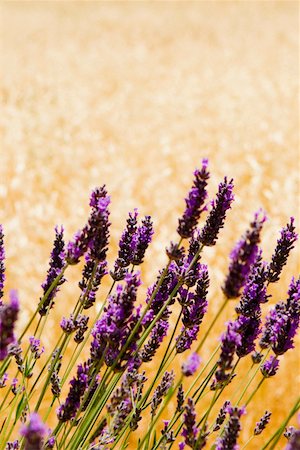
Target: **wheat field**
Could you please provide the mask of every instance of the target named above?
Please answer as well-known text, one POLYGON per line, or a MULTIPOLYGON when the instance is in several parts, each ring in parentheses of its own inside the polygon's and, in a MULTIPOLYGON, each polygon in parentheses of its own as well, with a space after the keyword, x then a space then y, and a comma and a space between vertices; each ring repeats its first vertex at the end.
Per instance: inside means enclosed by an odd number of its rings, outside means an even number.
MULTIPOLYGON (((230 249, 245 229, 255 211, 262 207, 269 219, 265 226, 262 243, 265 259, 270 258, 281 228, 293 214, 299 231, 299 24, 299 3, 294 1, 208 1, 188 2, 7 1, 1 3, 1 41, 2 97, 0 165, 0 219, 5 231, 7 277, 6 292, 11 288, 18 288, 22 305, 20 328, 37 305, 46 271, 55 224, 64 224, 68 238, 85 223, 88 212, 88 196, 93 187, 105 183, 112 197, 111 216, 112 224, 109 260, 114 261, 119 237, 129 211, 137 207, 141 213, 154 216, 155 234, 142 274, 144 283, 141 296, 166 260, 164 249, 171 239, 176 240, 177 219, 184 207, 183 200, 191 184, 193 170, 200 165, 203 157, 209 157, 211 174, 209 192, 212 197, 222 176, 234 177, 236 200, 216 246, 204 251, 203 260, 209 264, 211 279, 208 316, 201 332, 222 301, 220 286, 226 273, 230 249)), ((256 422, 267 408, 273 412, 272 429, 285 418, 299 389, 299 362, 300 342, 298 338, 296 348, 282 358, 279 374, 266 382, 243 420, 242 443, 256 422)), ((50 342, 59 330, 58 321, 78 294, 79 269, 73 268, 67 275, 69 282, 62 291, 46 332, 50 342)), ((284 270, 280 284, 273 286, 271 304, 284 298, 291 276, 299 274, 299 245, 284 270)), ((207 359, 224 327, 221 319, 201 356, 207 359)), ((246 448, 255 449, 271 435, 271 428, 246 448)), ((235 303, 230 303, 225 313, 227 320, 232 314, 235 303)), ((99 296, 107 291, 108 281, 101 289, 99 296)), ((249 363, 245 363, 241 370, 247 370, 249 363)), ((133 438, 130 449, 136 449, 133 438)))

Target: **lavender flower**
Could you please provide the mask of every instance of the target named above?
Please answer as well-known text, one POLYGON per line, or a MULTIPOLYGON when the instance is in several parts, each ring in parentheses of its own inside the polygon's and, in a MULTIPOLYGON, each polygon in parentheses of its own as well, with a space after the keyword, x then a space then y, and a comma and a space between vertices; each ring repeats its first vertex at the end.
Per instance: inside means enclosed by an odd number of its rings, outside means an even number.
POLYGON ((254 351, 251 356, 251 357, 253 364, 258 364, 262 361, 263 357, 263 354, 257 351, 254 351))
POLYGON ((136 208, 133 213, 129 212, 129 217, 127 220, 127 225, 123 233, 119 242, 119 248, 118 257, 114 265, 114 270, 110 273, 113 279, 116 281, 124 279, 126 273, 126 269, 130 264, 133 258, 133 256, 137 243, 137 221, 138 213, 136 208))
POLYGON ((152 239, 152 235, 154 234, 153 228, 153 224, 150 216, 146 216, 142 221, 142 225, 138 227, 136 234, 136 242, 134 252, 130 262, 134 265, 139 265, 143 263, 144 256, 147 249, 152 239))
POLYGON ((33 336, 29 337, 30 349, 33 355, 35 360, 40 358, 45 349, 43 349, 45 348, 40 346, 40 340, 35 338, 36 337, 33 336))
POLYGON ((228 183, 227 177, 225 177, 223 182, 219 183, 219 189, 217 195, 216 200, 212 202, 212 209, 207 217, 206 222, 200 234, 199 239, 203 246, 211 246, 215 245, 220 229, 224 227, 224 224, 227 210, 230 209, 234 197, 232 192, 233 188, 233 182, 232 178, 228 183))
POLYGON ((201 360, 201 359, 197 353, 192 353, 188 358, 183 364, 181 369, 184 376, 192 376, 197 370, 200 364, 201 360))
MULTIPOLYGON (((125 279, 126 283, 124 287, 118 284, 116 294, 110 296, 108 306, 106 307, 102 316, 95 325, 92 331, 93 340, 91 344, 91 359, 100 361, 103 354, 105 355, 105 361, 108 366, 115 364, 115 370, 122 370, 121 361, 116 364, 116 360, 135 325, 140 315, 140 310, 134 308, 138 288, 140 284, 139 274, 127 274, 125 279)), ((126 363, 131 357, 136 347, 136 341, 138 338, 140 330, 138 330, 134 339, 128 347, 122 359, 126 363)))
POLYGON ((182 412, 183 408, 184 400, 184 392, 182 384, 180 384, 178 389, 177 396, 177 403, 176 412, 182 412))
POLYGON ((277 372, 279 367, 279 360, 275 357, 271 355, 269 359, 264 362, 261 367, 261 371, 262 375, 266 378, 274 376, 277 372))
POLYGON ((158 407, 161 403, 163 399, 167 394, 170 389, 173 385, 174 380, 175 376, 173 372, 174 371, 168 372, 166 371, 164 374, 160 383, 155 390, 152 398, 151 405, 151 416, 153 417, 156 413, 158 407))
POLYGON ((67 249, 67 257, 66 259, 68 264, 77 264, 79 260, 87 251, 89 249, 91 258, 100 261, 104 261, 106 256, 109 233, 109 212, 108 207, 110 202, 110 198, 107 193, 105 186, 105 185, 99 188, 95 188, 91 195, 90 200, 91 212, 87 223, 82 230, 76 233, 73 242, 69 242, 67 249))
POLYGON ((259 421, 256 424, 254 431, 254 435, 258 435, 261 434, 266 427, 270 421, 271 415, 272 413, 268 411, 266 411, 259 421))
POLYGON ((24 437, 25 443, 25 450, 42 450, 43 446, 44 438, 48 431, 47 427, 44 424, 37 413, 32 413, 30 416, 29 424, 21 427, 20 434, 24 437))
POLYGON ((245 283, 251 268, 255 261, 258 251, 258 244, 260 241, 260 235, 263 224, 266 219, 265 215, 259 220, 259 213, 255 213, 254 219, 250 224, 250 229, 248 229, 243 237, 237 243, 230 255, 231 261, 229 268, 229 272, 226 278, 222 289, 225 295, 228 299, 240 297, 241 290, 245 283))
POLYGON ((77 328, 76 323, 74 319, 74 315, 72 313, 69 318, 67 318, 63 317, 60 323, 60 326, 64 332, 64 333, 69 334, 73 333, 76 329, 77 328))
POLYGON ((88 386, 88 374, 90 366, 89 363, 79 364, 77 368, 77 375, 70 382, 71 387, 65 402, 58 407, 57 414, 58 419, 62 422, 66 422, 75 417, 76 414, 80 406, 80 401, 86 390, 88 386))
POLYGON ((1 224, 0 225, 0 306, 1 308, 2 302, 1 298, 3 297, 3 292, 5 277, 5 267, 4 262, 5 258, 4 239, 3 228, 1 224))
POLYGON ((176 341, 176 351, 179 353, 183 352, 191 347, 192 343, 197 337, 202 321, 208 305, 206 298, 208 292, 209 282, 209 278, 207 268, 205 265, 201 265, 196 286, 195 293, 191 293, 181 287, 180 292, 180 302, 182 306, 182 310, 183 316, 182 320, 183 326, 180 334, 176 341))
POLYGON ((19 307, 19 302, 16 290, 10 290, 10 304, 5 304, 1 305, 0 310, 0 360, 2 360, 7 356, 8 352, 8 345, 15 342, 14 327, 18 317, 19 307))
POLYGON ((300 430, 295 430, 291 437, 290 438, 288 443, 284 450, 299 450, 300 448, 300 430))
POLYGON ((19 443, 19 442, 20 441, 16 440, 12 442, 7 442, 5 449, 6 450, 18 450, 20 448, 19 443))
POLYGON ((227 323, 227 328, 225 333, 221 337, 221 353, 217 363, 218 365, 218 369, 215 374, 215 378, 211 386, 211 389, 214 390, 219 388, 230 381, 230 373, 228 373, 233 367, 233 362, 234 356, 237 346, 241 344, 241 336, 239 333, 239 323, 231 321, 227 323))
POLYGON ((43 296, 39 299, 44 301, 39 308, 39 313, 42 317, 47 313, 49 306, 52 308, 54 304, 54 299, 58 291, 60 286, 65 282, 65 278, 63 276, 58 282, 57 286, 48 293, 51 286, 54 281, 61 273, 64 267, 65 263, 65 251, 64 249, 65 245, 63 237, 64 230, 62 226, 60 229, 60 231, 58 227, 55 228, 55 238, 48 269, 47 276, 46 280, 42 283, 43 292, 43 296))
POLYGON ((185 439, 185 444, 191 447, 192 448, 194 448, 197 440, 198 427, 197 429, 196 424, 196 416, 194 404, 192 399, 188 397, 187 405, 185 406, 184 423, 183 432, 182 430, 182 435, 185 439))
POLYGON ((186 205, 186 209, 183 215, 179 220, 177 231, 182 238, 190 238, 192 235, 196 227, 201 214, 205 209, 204 204, 207 194, 206 188, 209 177, 209 173, 207 170, 208 160, 203 158, 201 171, 197 169, 194 173, 195 179, 192 187, 189 193, 187 198, 185 199, 186 205))
POLYGON ((260 341, 260 347, 265 348, 271 346, 276 355, 280 355, 284 353, 289 349, 293 348, 294 346, 293 340, 299 326, 300 320, 300 278, 296 281, 292 279, 288 293, 288 299, 284 302, 277 303, 267 316, 263 330, 262 337, 260 341))
POLYGON ((168 322, 166 320, 162 319, 158 320, 156 324, 153 328, 151 332, 150 337, 148 341, 144 346, 144 347, 141 352, 141 358, 143 362, 147 362, 151 361, 167 333, 169 326, 168 322))
POLYGON ((290 251, 294 248, 294 244, 298 237, 297 233, 295 231, 294 220, 291 216, 290 221, 281 231, 281 237, 278 239, 276 247, 270 263, 267 269, 267 278, 270 283, 278 281, 283 268, 286 264, 290 251))
POLYGON ((230 418, 224 429, 224 433, 217 441, 216 450, 237 450, 238 448, 237 443, 237 439, 239 435, 241 428, 240 422, 240 418, 245 412, 245 408, 232 407, 230 404, 225 411, 230 415, 230 418))
POLYGON ((169 247, 166 248, 166 252, 169 259, 174 261, 178 261, 182 259, 184 255, 184 248, 183 246, 179 246, 178 243, 175 243, 171 242, 169 246, 169 247))
POLYGON ((261 330, 260 326, 261 322, 260 317, 249 317, 240 315, 236 322, 239 326, 239 331, 241 338, 240 344, 237 344, 236 353, 239 358, 243 357, 254 351, 255 347, 255 341, 259 334, 261 330))
POLYGON ((224 422, 226 417, 227 411, 227 409, 231 404, 229 400, 225 401, 220 410, 216 419, 213 429, 214 432, 219 430, 224 422))
POLYGON ((84 309, 90 308, 95 302, 96 298, 96 294, 98 290, 101 283, 102 279, 107 273, 107 261, 101 261, 99 262, 92 258, 88 252, 85 256, 85 263, 82 275, 82 279, 79 283, 79 286, 82 292, 80 300, 83 305, 84 309))
POLYGON ((88 316, 79 314, 77 317, 76 322, 77 331, 74 337, 74 341, 78 344, 82 342, 84 339, 84 333, 87 331, 88 327, 87 323, 88 325, 89 318, 88 316))

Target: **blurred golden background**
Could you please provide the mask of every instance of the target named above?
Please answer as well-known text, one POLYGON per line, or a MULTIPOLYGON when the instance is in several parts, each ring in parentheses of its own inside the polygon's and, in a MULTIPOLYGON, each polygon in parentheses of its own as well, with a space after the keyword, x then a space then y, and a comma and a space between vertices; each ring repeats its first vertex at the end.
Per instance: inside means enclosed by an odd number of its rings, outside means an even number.
MULTIPOLYGON (((212 176, 209 191, 213 196, 223 175, 234 177, 236 200, 216 246, 205 251, 203 258, 209 264, 211 279, 208 316, 212 317, 222 300, 220 286, 226 272, 230 250, 258 208, 263 207, 269 219, 264 228, 263 240, 264 258, 270 258, 281 226, 285 225, 291 215, 295 215, 299 232, 299 111, 298 107, 299 49, 298 1, 235 2, 133 2, 14 1, 1 3, 1 43, 2 93, 0 183, 0 223, 4 225, 7 263, 6 293, 9 288, 18 288, 23 308, 21 323, 34 311, 41 293, 40 285, 45 277, 55 224, 64 224, 68 239, 84 224, 88 211, 88 197, 92 187, 105 183, 112 197, 111 214, 112 223, 110 261, 114 260, 118 240, 129 210, 138 207, 141 214, 152 214, 156 233, 143 270, 144 286, 151 284, 157 271, 165 262, 164 248, 176 235, 177 219, 184 209, 184 197, 191 185, 195 167, 199 167, 203 157, 209 157, 212 176)), ((266 408, 273 411, 271 426, 247 448, 257 449, 286 416, 293 403, 299 387, 299 338, 297 348, 282 357, 279 375, 267 381, 243 420, 242 443, 266 408)), ((47 331, 49 338, 58 331, 58 322, 78 293, 78 270, 72 269, 66 274, 70 282, 62 291, 47 331)), ((293 252, 280 283, 272 288, 272 304, 284 297, 291 277, 299 272, 299 248, 293 252)), ((201 356, 206 360, 224 326, 221 320, 201 356)), ((224 314, 229 318, 235 306, 231 303, 224 314)))

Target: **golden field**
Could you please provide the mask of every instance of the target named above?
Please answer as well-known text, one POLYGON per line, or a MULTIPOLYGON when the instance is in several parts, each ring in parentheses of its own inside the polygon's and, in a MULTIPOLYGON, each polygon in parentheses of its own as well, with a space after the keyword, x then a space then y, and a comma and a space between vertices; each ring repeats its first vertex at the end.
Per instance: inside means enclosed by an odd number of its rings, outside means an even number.
MULTIPOLYGON (((41 292, 40 285, 45 276, 55 224, 64 224, 68 238, 85 223, 88 212, 88 196, 93 187, 105 183, 112 197, 111 214, 112 224, 109 260, 113 263, 119 238, 129 210, 138 207, 140 213, 153 215, 156 232, 143 269, 144 288, 153 281, 156 273, 166 260, 164 249, 171 239, 176 240, 177 219, 184 207, 183 200, 191 184, 193 169, 200 166, 203 157, 209 157, 211 174, 209 192, 212 197, 222 176, 234 177, 236 199, 216 247, 205 250, 202 260, 209 264, 211 279, 208 314, 202 332, 222 301, 220 286, 226 273, 230 250, 251 219, 254 212, 262 206, 269 218, 264 229, 262 245, 266 261, 270 258, 281 228, 293 214, 299 231, 299 56, 298 2, 281 1, 243 2, 134 2, 12 1, 1 3, 1 41, 2 97, 0 165, 0 222, 4 226, 7 263, 6 293, 11 288, 18 288, 23 309, 20 326, 36 308, 41 292)), ((290 410, 300 386, 299 354, 300 342, 298 338, 296 348, 282 357, 278 376, 266 381, 243 419, 241 442, 245 442, 255 423, 267 408, 273 412, 270 428, 248 446, 249 450, 259 448, 290 410)), ((46 331, 49 342, 59 331, 59 320, 78 295, 76 281, 80 275, 79 269, 71 268, 67 274, 69 282, 62 290, 46 331)), ((279 284, 272 286, 271 305, 285 296, 291 276, 299 274, 299 246, 293 252, 279 284)), ((218 323, 210 340, 200 356, 206 361, 224 327, 224 318, 218 323)), ((225 314, 227 319, 232 315, 234 304, 230 302, 225 314)), ((99 301, 109 285, 108 281, 100 290, 99 301)), ((249 368, 249 360, 241 364, 242 373, 249 368)), ((130 450, 136 449, 133 439, 130 450)))

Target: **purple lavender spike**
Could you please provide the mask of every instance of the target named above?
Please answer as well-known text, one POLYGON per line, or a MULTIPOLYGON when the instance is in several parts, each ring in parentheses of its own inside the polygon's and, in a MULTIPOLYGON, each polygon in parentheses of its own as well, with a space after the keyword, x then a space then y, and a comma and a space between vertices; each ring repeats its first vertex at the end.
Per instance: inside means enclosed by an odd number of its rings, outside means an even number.
POLYGON ((179 446, 180 449, 184 449, 186 444, 189 448, 200 450, 205 447, 208 434, 210 434, 206 430, 206 425, 199 435, 199 430, 196 425, 196 418, 195 407, 192 399, 188 398, 187 404, 185 407, 184 421, 183 419, 184 425, 183 430, 181 435, 184 437, 184 443, 180 443, 179 446))
POLYGON ((15 342, 14 327, 18 317, 19 309, 19 302, 17 292, 18 291, 12 290, 10 292, 10 303, 1 305, 0 310, 0 360, 3 360, 8 354, 8 345, 15 342))
POLYGON ((123 280, 126 274, 126 269, 130 264, 133 258, 137 243, 137 221, 138 213, 136 208, 133 213, 130 211, 126 227, 122 234, 121 238, 119 242, 119 246, 118 257, 114 265, 114 270, 110 272, 111 276, 116 281, 123 280))
POLYGON ((29 420, 29 424, 21 427, 20 434, 24 437, 25 445, 25 450, 42 450, 44 441, 44 437, 47 435, 48 429, 42 421, 37 413, 32 413, 29 420))
POLYGON ((175 376, 173 371, 169 372, 167 370, 164 374, 160 383, 156 388, 153 394, 153 395, 151 403, 151 417, 155 416, 158 407, 161 403, 168 392, 173 385, 175 376))
POLYGON ((3 292, 5 277, 5 267, 4 262, 5 258, 4 239, 3 228, 1 224, 0 226, 0 306, 2 305, 2 301, 1 299, 3 296, 3 292))
POLYGON ((239 435, 241 428, 240 422, 240 418, 245 412, 244 408, 233 407, 229 405, 226 410, 230 416, 229 420, 224 429, 223 435, 217 440, 216 445, 216 450, 237 450, 238 448, 237 443, 237 439, 239 435))
POLYGON ((192 353, 188 358, 183 364, 181 370, 182 368, 182 374, 185 376, 192 376, 197 370, 200 364, 201 360, 200 356, 196 353, 192 353))
POLYGON ((260 234, 266 218, 265 214, 260 220, 259 216, 260 212, 256 212, 254 219, 250 224, 250 229, 248 229, 243 237, 237 243, 230 255, 231 262, 229 268, 229 272, 226 278, 222 289, 225 295, 229 299, 240 297, 241 290, 245 283, 250 272, 251 267, 255 262, 258 251, 258 245, 260 241, 260 234))
POLYGON ((258 435, 261 434, 266 427, 270 421, 270 420, 272 413, 268 411, 266 411, 259 421, 256 424, 254 431, 254 435, 258 435))
POLYGON ((223 182, 219 183, 219 189, 216 198, 212 203, 212 209, 207 217, 206 222, 200 233, 199 240, 204 246, 212 246, 216 244, 217 239, 220 229, 224 227, 224 224, 227 210, 231 208, 231 204, 234 199, 233 192, 233 178, 228 183, 227 177, 225 177, 223 182))
POLYGON ((196 227, 201 214, 205 209, 204 203, 206 199, 207 195, 206 187, 207 185, 207 181, 209 178, 209 173, 207 170, 208 160, 203 158, 201 170, 195 170, 194 175, 195 177, 193 185, 189 193, 187 198, 185 199, 186 205, 186 209, 183 215, 179 220, 177 231, 182 238, 190 238, 192 235, 196 227))
POLYGON ((281 237, 278 239, 276 247, 270 263, 267 269, 267 278, 270 283, 278 281, 283 268, 286 264, 290 251, 294 248, 294 244, 298 237, 297 233, 295 231, 294 220, 291 216, 290 221, 281 231, 281 237))
POLYGON ((150 337, 148 341, 145 345, 141 352, 141 358, 143 362, 148 362, 152 360, 155 354, 167 333, 169 326, 168 321, 162 319, 157 321, 156 325, 153 328, 150 334, 150 337))
POLYGON ((153 228, 153 224, 150 216, 146 216, 142 221, 142 225, 138 227, 136 234, 136 242, 134 251, 133 255, 130 262, 134 265, 139 265, 143 263, 144 256, 147 249, 152 239, 154 232, 153 228))
POLYGON ((58 419, 62 422, 66 422, 75 417, 76 414, 80 406, 80 402, 85 392, 88 387, 88 374, 90 366, 86 361, 83 365, 79 364, 77 368, 77 375, 70 382, 71 386, 67 397, 65 402, 58 407, 57 414, 58 419))
MULTIPOLYGON (((43 291, 43 295, 40 299, 41 301, 49 289, 56 277, 60 275, 65 264, 65 251, 64 249, 65 245, 63 235, 64 231, 62 226, 60 229, 57 226, 55 229, 55 238, 50 260, 46 279, 42 285, 43 291)), ((65 282, 65 278, 63 276, 59 282, 56 288, 52 290, 44 302, 39 309, 39 314, 42 316, 46 315, 51 302, 51 309, 54 304, 53 300, 59 290, 59 286, 60 286, 65 282)))
POLYGON ((109 212, 108 207, 110 202, 110 198, 107 193, 105 185, 99 188, 95 188, 91 195, 90 201, 91 211, 88 222, 83 229, 76 233, 73 241, 69 242, 67 249, 67 256, 66 260, 68 264, 77 264, 82 256, 89 250, 91 258, 100 261, 105 261, 108 243, 110 222, 109 221, 109 212))

